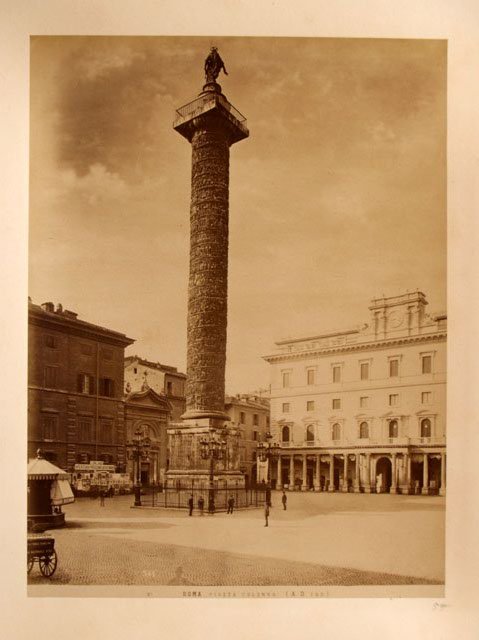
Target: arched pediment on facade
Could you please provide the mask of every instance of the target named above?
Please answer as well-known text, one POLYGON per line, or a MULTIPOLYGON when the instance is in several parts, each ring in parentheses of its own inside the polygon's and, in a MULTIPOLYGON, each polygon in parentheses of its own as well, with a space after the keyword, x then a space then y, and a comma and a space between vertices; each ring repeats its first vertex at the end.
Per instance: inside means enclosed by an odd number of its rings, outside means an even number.
POLYGON ((386 420, 391 419, 402 420, 406 417, 405 416, 396 412, 390 411, 388 411, 379 417, 386 420))
POLYGON ((157 441, 161 440, 162 431, 165 431, 166 427, 166 422, 159 422, 155 420, 143 419, 137 419, 133 424, 131 430, 131 434, 129 433, 130 438, 136 430, 140 430, 144 436, 148 436, 151 440, 153 444, 157 441))
POLYGON ((158 408, 170 414, 172 410, 171 404, 166 396, 158 393, 151 388, 145 390, 133 392, 127 395, 125 399, 125 404, 148 406, 158 408))
POLYGON ((436 415, 436 414, 431 412, 430 410, 424 409, 415 413, 416 416, 421 417, 435 417, 436 415))
POLYGON ((305 416, 301 418, 301 421, 303 425, 319 425, 319 420, 317 419, 311 419, 311 417, 305 416))

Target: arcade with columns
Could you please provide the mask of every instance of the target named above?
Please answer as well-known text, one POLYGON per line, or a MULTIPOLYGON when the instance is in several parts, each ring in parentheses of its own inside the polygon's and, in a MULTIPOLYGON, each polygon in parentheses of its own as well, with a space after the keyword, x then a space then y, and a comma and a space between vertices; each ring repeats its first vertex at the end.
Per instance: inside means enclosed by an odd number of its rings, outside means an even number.
POLYGON ((446 483, 446 455, 444 449, 435 448, 431 450, 403 450, 382 452, 378 450, 310 451, 299 450, 279 453, 272 462, 270 474, 272 484, 276 489, 285 488, 290 490, 367 493, 436 494, 445 495, 446 483))

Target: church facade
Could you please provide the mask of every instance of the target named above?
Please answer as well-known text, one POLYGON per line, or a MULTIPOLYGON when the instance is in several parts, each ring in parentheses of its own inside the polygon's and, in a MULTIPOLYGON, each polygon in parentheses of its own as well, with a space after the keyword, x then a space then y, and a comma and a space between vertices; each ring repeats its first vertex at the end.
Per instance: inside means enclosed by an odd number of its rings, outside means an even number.
POLYGON ((417 494, 446 494, 446 362, 447 318, 445 314, 430 315, 426 312, 427 300, 421 291, 371 301, 369 322, 359 327, 277 342, 275 352, 264 357, 271 366, 271 429, 277 453, 271 460, 270 476, 273 486, 295 490, 417 494))

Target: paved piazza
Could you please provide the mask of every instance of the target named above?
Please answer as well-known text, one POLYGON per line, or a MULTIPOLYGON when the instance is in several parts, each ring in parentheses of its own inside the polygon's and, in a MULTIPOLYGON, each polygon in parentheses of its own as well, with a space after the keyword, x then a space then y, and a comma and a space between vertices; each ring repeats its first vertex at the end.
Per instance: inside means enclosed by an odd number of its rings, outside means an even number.
POLYGON ((236 511, 232 516, 225 513, 190 517, 183 511, 132 508, 133 496, 122 496, 106 499, 104 508, 98 500, 83 498, 65 507, 67 525, 64 529, 53 531, 59 562, 56 573, 50 580, 42 577, 36 563, 28 579, 29 585, 188 585, 203 586, 278 585, 331 586, 444 584, 444 551, 445 501, 439 497, 376 495, 288 493, 288 511, 281 509, 280 494, 274 493, 269 528, 264 527, 263 509, 236 511))

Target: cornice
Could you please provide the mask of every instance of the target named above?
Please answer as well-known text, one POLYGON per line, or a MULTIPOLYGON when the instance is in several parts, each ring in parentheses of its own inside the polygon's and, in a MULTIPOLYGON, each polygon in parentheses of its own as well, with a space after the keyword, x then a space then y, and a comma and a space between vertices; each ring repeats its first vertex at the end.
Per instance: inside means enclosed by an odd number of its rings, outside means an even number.
POLYGON ((447 340, 447 332, 440 332, 440 333, 421 335, 412 337, 408 336, 376 342, 368 342, 324 348, 318 348, 295 352, 281 353, 263 356, 263 359, 270 363, 304 359, 312 356, 331 355, 338 353, 356 352, 378 350, 388 347, 399 346, 420 343, 427 343, 447 340))

